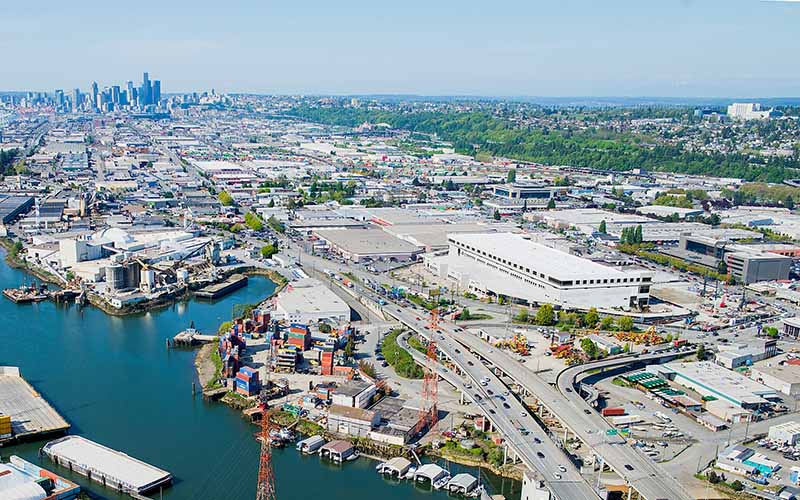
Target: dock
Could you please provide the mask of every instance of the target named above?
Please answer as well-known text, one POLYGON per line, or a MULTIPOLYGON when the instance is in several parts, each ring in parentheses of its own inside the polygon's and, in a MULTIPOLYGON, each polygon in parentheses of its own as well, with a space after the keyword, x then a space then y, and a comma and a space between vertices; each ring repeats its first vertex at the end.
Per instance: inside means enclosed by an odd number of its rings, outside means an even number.
POLYGON ((20 374, 19 367, 0 367, 0 415, 10 417, 10 434, 5 432, 0 437, 0 445, 8 444, 12 442, 36 438, 51 434, 62 433, 68 430, 70 425, 20 374))
POLYGON ((214 342, 217 338, 215 335, 205 335, 201 334, 195 329, 191 327, 177 334, 173 338, 173 344, 177 346, 192 346, 204 343, 214 342))
POLYGON ((57 440, 49 442, 42 448, 42 452, 54 462, 105 486, 136 497, 169 485, 173 481, 170 473, 125 454, 79 436, 66 436, 57 440))
POLYGON ((247 285, 248 280, 247 276, 240 274, 233 274, 220 283, 207 286, 195 292, 196 297, 208 299, 217 299, 247 285))

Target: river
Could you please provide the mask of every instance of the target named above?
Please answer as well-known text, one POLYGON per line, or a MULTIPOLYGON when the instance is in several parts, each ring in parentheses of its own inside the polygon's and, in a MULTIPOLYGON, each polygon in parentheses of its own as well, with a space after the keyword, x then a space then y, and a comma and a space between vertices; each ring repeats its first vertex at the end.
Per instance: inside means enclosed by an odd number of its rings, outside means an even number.
MULTIPOLYGON (((213 332, 219 323, 231 318, 235 304, 256 303, 273 292, 274 284, 264 277, 252 277, 247 286, 215 302, 186 301, 165 309, 122 318, 110 316, 93 307, 80 308, 73 305, 57 305, 49 301, 30 305, 17 305, 0 296, 0 365, 19 366, 22 374, 72 425, 70 434, 78 434, 169 471, 176 477, 173 487, 163 490, 163 498, 174 500, 192 499, 227 500, 253 499, 255 495, 259 447, 253 436, 257 429, 223 404, 205 402, 200 395, 192 396, 194 350, 168 350, 164 341, 193 322, 201 332, 213 332)), ((282 500, 314 497, 351 500, 379 498, 383 500, 446 497, 444 493, 421 490, 409 482, 392 483, 375 474, 373 461, 362 459, 340 466, 321 464, 319 458, 301 456, 291 447, 273 452, 277 496, 282 500)), ((112 499, 126 498, 36 456, 44 441, 0 449, 4 459, 14 453, 52 470, 86 487, 95 496, 112 499)), ((483 475, 492 493, 503 493, 510 498, 519 498, 519 482, 483 475)), ((0 288, 14 287, 31 278, 6 265, 0 254, 0 288)), ((454 473, 465 469, 451 464, 454 473)))

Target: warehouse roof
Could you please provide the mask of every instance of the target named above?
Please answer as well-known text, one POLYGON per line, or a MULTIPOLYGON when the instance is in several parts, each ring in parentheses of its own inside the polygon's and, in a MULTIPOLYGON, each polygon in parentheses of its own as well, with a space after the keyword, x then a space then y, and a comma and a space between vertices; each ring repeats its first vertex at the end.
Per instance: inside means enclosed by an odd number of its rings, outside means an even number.
POLYGON ((317 230, 313 232, 319 237, 349 253, 361 255, 409 254, 420 251, 419 247, 389 234, 379 229, 348 229, 346 230, 317 230))
POLYGON ((349 315, 349 306, 338 296, 317 280, 309 278, 292 282, 290 286, 279 293, 276 300, 279 308, 287 313, 304 314, 312 314, 319 313, 326 314, 333 313, 337 315, 349 315))
POLYGON ((692 362, 693 363, 676 362, 668 363, 663 366, 709 392, 726 399, 734 404, 754 404, 765 403, 765 397, 775 397, 775 391, 740 374, 708 361, 692 362))
POLYGON ((531 267, 535 270, 539 269, 543 272, 562 281, 577 278, 609 277, 620 278, 641 275, 637 273, 623 272, 614 268, 605 266, 586 259, 565 253, 534 242, 520 235, 509 233, 499 233, 497 234, 461 234, 449 235, 450 239, 486 252, 490 256, 494 256, 512 263, 531 267))

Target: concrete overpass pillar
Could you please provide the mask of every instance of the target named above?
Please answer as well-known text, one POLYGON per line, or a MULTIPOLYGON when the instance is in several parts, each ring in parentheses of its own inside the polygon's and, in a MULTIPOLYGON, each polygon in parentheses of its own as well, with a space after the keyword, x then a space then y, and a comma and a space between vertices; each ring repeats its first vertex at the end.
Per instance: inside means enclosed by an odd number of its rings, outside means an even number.
POLYGON ((629 485, 628 484, 629 489, 628 490, 627 500, 631 500, 633 488, 629 485))
POLYGON ((508 457, 508 445, 509 444, 505 443, 504 448, 504 452, 503 465, 505 465, 507 461, 508 457))

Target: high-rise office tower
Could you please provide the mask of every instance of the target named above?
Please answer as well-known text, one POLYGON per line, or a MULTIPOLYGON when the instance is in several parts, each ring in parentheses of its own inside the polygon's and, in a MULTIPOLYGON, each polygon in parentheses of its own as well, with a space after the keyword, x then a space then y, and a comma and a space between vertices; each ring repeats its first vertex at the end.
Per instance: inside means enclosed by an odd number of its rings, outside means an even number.
POLYGON ((127 84, 127 104, 129 105, 133 105, 135 104, 135 100, 134 85, 132 81, 128 81, 127 84))
POLYGON ((98 101, 98 97, 99 91, 98 84, 96 81, 92 83, 91 88, 91 97, 92 105, 93 105, 95 109, 99 108, 98 101))
POLYGON ((140 100, 143 107, 148 105, 152 103, 152 87, 151 83, 149 79, 149 75, 146 71, 143 74, 143 81, 141 91, 141 98, 140 100))
POLYGON ((81 102, 81 94, 80 89, 76 88, 73 91, 72 106, 73 112, 77 112, 80 110, 81 102))
POLYGON ((120 86, 116 85, 111 87, 111 102, 115 104, 120 104, 120 86))
POLYGON ((161 99, 161 85, 160 80, 154 80, 152 89, 153 89, 152 103, 158 105, 161 99))
POLYGON ((63 89, 56 89, 55 92, 55 101, 57 109, 62 110, 64 106, 65 102, 65 98, 63 89))

